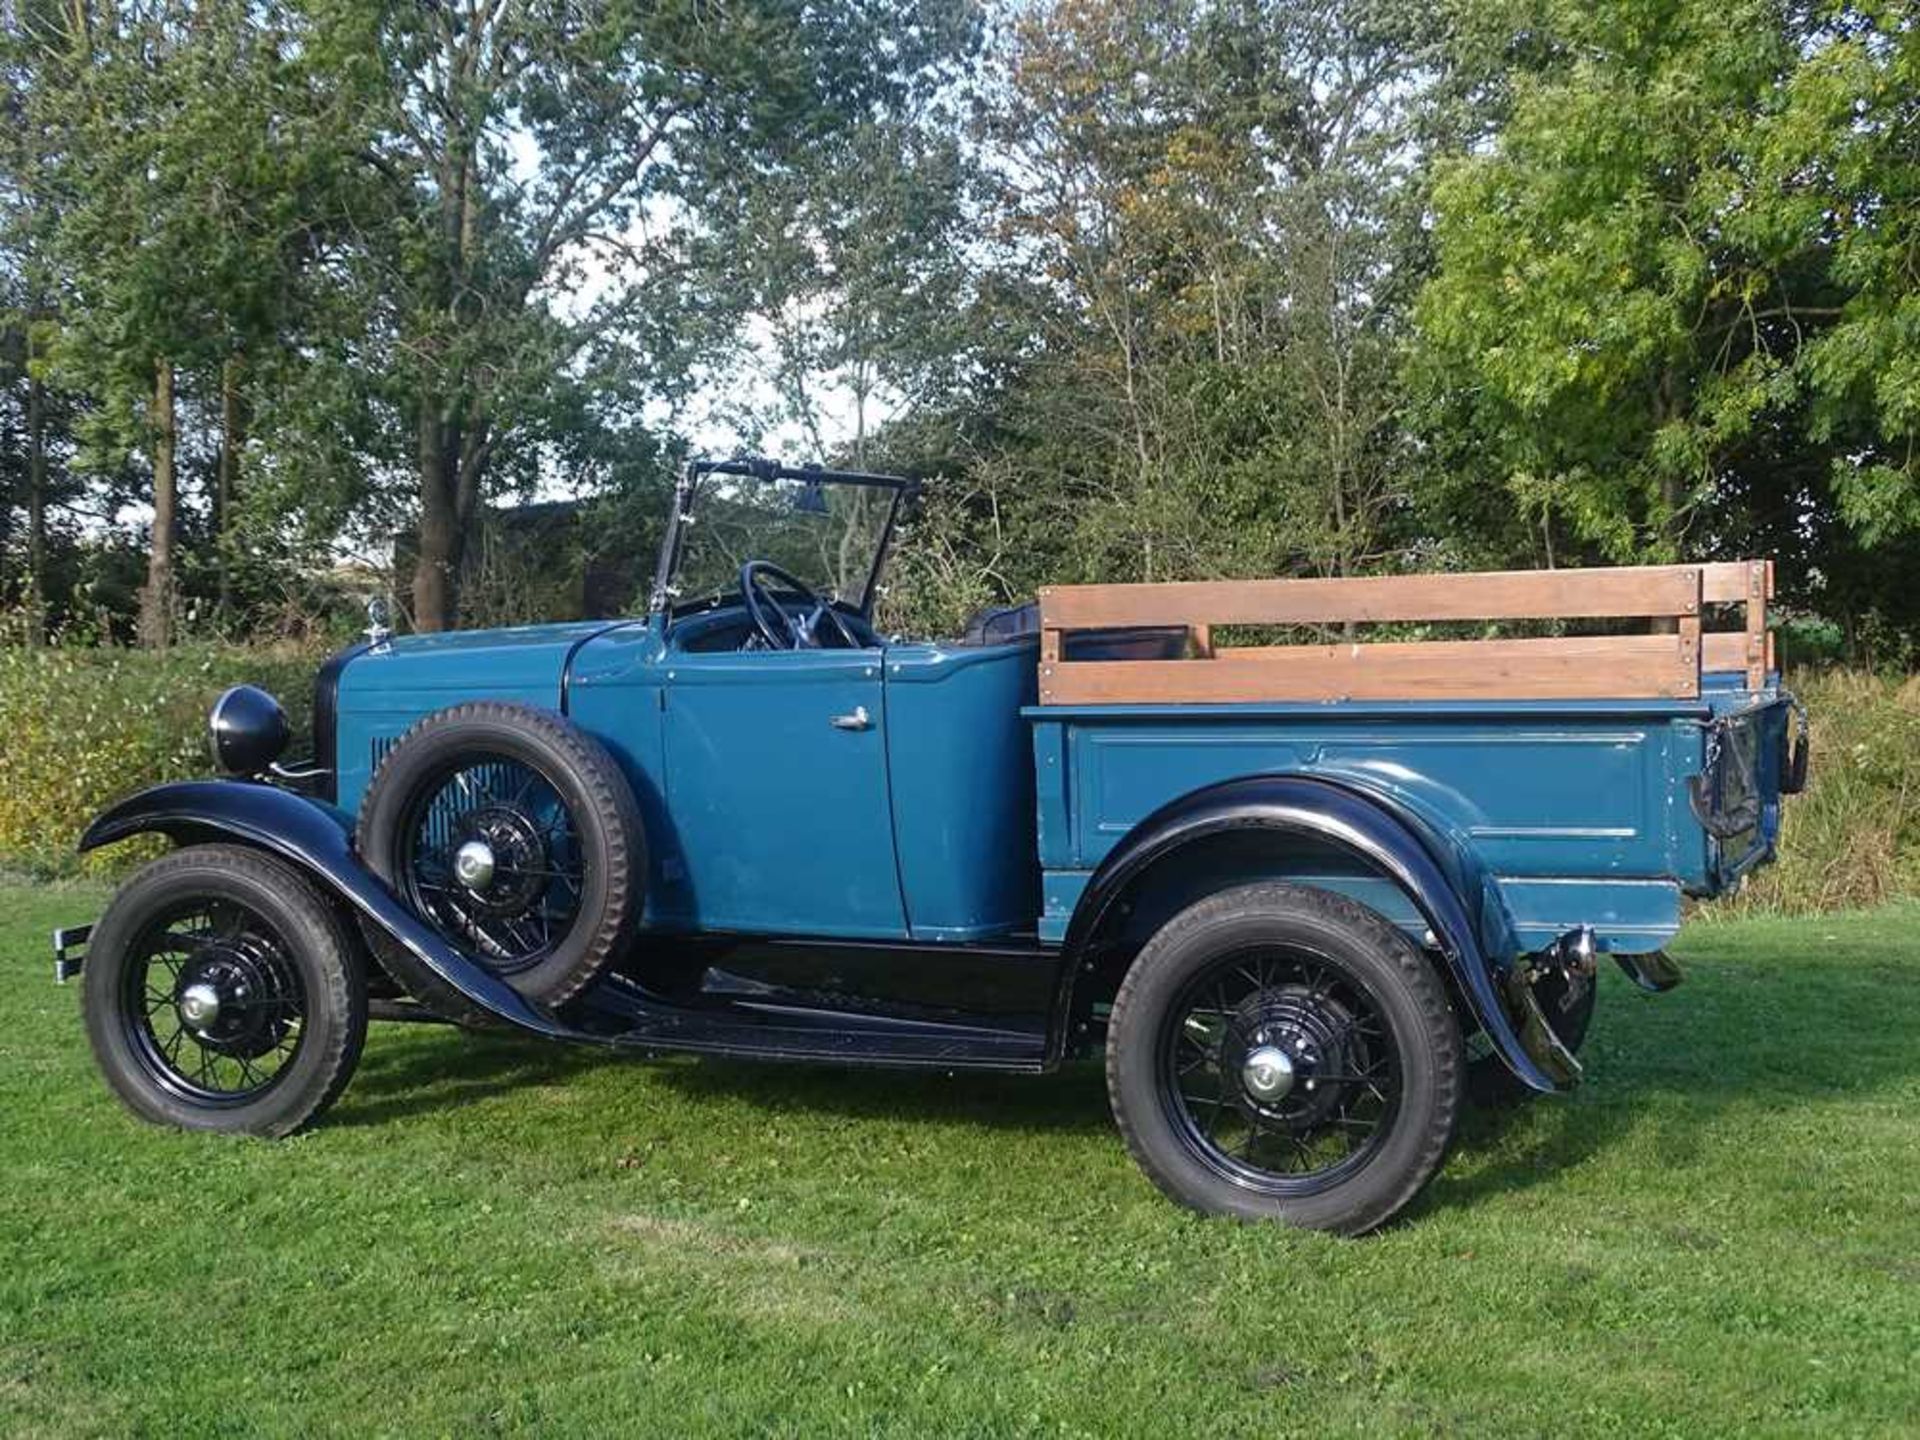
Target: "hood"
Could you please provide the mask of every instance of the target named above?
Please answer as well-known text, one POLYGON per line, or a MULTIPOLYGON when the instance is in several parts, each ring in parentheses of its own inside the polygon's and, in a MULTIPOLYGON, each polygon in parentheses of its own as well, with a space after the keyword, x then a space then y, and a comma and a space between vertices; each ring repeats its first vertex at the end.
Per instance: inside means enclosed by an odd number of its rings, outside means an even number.
POLYGON ((591 637, 628 621, 590 621, 397 637, 382 647, 360 651, 347 663, 340 678, 341 702, 371 708, 430 709, 455 702, 452 698, 434 701, 432 697, 448 691, 459 698, 516 700, 551 706, 558 704, 566 662, 577 647, 591 637))

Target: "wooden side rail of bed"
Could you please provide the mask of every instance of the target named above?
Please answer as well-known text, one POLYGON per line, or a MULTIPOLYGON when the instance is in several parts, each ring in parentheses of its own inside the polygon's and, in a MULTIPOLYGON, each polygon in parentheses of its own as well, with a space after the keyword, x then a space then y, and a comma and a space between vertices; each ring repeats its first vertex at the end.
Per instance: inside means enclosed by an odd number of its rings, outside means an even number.
POLYGON ((1039 687, 1042 704, 1100 704, 1429 699, 1693 698, 1700 693, 1702 671, 1740 670, 1749 689, 1762 689, 1773 659, 1765 607, 1773 592, 1773 562, 1760 560, 1708 564, 1324 579, 1211 581, 1047 587, 1040 590, 1041 648, 1039 687), (1524 620, 1625 621, 1620 633, 1558 637, 1216 646, 1217 627, 1333 626, 1354 623, 1524 620), (1183 634, 1179 657, 1126 658, 1126 644, 1090 644, 1087 632, 1183 634), (1741 630, 1703 632, 1703 612, 1715 605, 1738 605, 1745 614, 1741 630))

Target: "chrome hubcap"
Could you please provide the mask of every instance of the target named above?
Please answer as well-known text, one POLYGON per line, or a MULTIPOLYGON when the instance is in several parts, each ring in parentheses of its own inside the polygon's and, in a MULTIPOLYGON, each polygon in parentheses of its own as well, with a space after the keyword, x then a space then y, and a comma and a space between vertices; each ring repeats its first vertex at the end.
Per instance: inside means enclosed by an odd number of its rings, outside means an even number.
POLYGON ((205 1032, 218 1021, 221 1010, 221 1000, 219 992, 211 983, 199 982, 188 986, 179 996, 178 1009, 184 1024, 197 1031, 205 1032))
POLYGON ((1242 1067, 1242 1082, 1247 1092, 1259 1102, 1269 1104, 1286 1096, 1292 1089, 1295 1071, 1292 1061, 1278 1046, 1261 1044, 1247 1054, 1242 1067))
POLYGON ((494 853, 490 845, 478 839, 464 842, 457 851, 454 860, 455 875, 462 885, 474 891, 486 889, 493 881, 496 864, 494 853))

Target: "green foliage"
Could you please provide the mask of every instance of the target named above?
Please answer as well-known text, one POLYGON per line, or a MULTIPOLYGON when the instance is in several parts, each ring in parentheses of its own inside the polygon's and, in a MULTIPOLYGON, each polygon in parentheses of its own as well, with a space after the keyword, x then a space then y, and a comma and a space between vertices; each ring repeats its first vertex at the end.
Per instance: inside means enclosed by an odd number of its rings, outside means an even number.
POLYGON ((1398 341, 1418 254, 1413 153, 1432 78, 1437 22, 1423 5, 1357 0, 1326 7, 1246 6, 1190 0, 1174 6, 1062 0, 1014 16, 995 56, 1007 79, 981 96, 976 143, 988 176, 979 278, 966 294, 968 345, 955 393, 933 397, 876 440, 875 453, 928 479, 929 506, 901 574, 934 590, 899 604, 956 621, 964 602, 984 597, 1019 599, 1045 581, 1355 572, 1400 563, 1411 547, 1403 525, 1412 470, 1399 421, 1398 341))
POLYGON ((1628 561, 1750 551, 1780 556, 1791 596, 1852 618, 1891 600, 1909 625, 1917 611, 1868 577, 1881 555, 1897 570, 1919 534, 1920 293, 1914 261, 1920 180, 1913 144, 1920 79, 1920 32, 1901 3, 1787 5, 1781 0, 1474 0, 1455 43, 1483 47, 1491 31, 1516 37, 1491 140, 1435 162, 1435 272, 1421 295, 1411 372, 1424 400, 1439 472, 1427 497, 1432 525, 1471 533, 1540 564, 1563 554, 1628 561))
POLYGON ((0 647, 0 771, 7 779, 0 791, 0 865, 45 876, 122 869, 133 857, 126 846, 81 859, 73 846, 90 818, 115 800, 148 784, 209 773, 205 720, 214 700, 227 686, 244 681, 260 684, 281 700, 297 730, 290 752, 298 755, 308 742, 299 735, 307 726, 317 655, 299 650, 186 645, 159 654, 134 650, 57 645, 31 649, 12 643, 0 647))

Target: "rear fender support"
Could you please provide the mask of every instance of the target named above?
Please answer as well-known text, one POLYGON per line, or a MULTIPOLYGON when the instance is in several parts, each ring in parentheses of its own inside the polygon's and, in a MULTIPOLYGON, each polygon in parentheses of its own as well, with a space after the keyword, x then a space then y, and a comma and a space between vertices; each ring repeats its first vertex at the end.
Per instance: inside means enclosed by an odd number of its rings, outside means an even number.
POLYGON ((78 844, 83 853, 141 834, 159 833, 182 845, 223 838, 259 847, 285 859, 393 938, 466 998, 514 1026, 552 1038, 578 1038, 574 1032, 531 1005, 511 987, 459 953, 399 901, 354 855, 347 816, 329 804, 251 780, 173 782, 141 791, 111 806, 91 823, 78 844))
POLYGON ((1529 1088, 1546 1093, 1564 1088, 1530 1055, 1501 998, 1503 969, 1492 961, 1480 937, 1488 929, 1498 944, 1507 930, 1489 879, 1476 876, 1471 855, 1462 855, 1458 844, 1443 849, 1439 837, 1424 838, 1425 822, 1387 798, 1350 784, 1300 775, 1249 776, 1208 786, 1172 801, 1138 823, 1105 858, 1087 884, 1065 937, 1051 1054, 1056 1061, 1065 1053, 1073 1016, 1074 987, 1120 906, 1156 865, 1193 843, 1224 835, 1263 830, 1307 838, 1346 851, 1395 884, 1419 911, 1473 1015, 1509 1068, 1529 1088), (1482 923, 1477 926, 1465 893, 1475 891, 1482 923), (1461 877, 1453 881, 1438 855, 1446 855, 1461 877))

